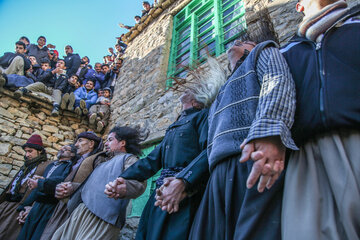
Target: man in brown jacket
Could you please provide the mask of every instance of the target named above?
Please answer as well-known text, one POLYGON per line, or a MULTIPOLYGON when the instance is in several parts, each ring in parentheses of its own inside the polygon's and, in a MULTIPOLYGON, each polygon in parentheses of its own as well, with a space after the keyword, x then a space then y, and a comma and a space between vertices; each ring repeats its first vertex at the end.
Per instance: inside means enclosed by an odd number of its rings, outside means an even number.
POLYGON ((24 155, 25 162, 11 182, 0 196, 0 239, 12 240, 17 238, 22 226, 17 221, 19 214, 16 209, 24 201, 31 191, 27 185, 27 180, 31 178, 35 175, 42 175, 46 167, 50 162, 47 158, 45 150, 43 146, 41 135, 33 134, 22 147, 25 151, 25 157, 24 155))
POLYGON ((41 240, 51 239, 54 232, 65 222, 69 215, 67 205, 69 199, 77 189, 87 178, 95 168, 99 164, 105 161, 105 153, 101 152, 102 148, 102 139, 92 132, 83 132, 78 135, 75 145, 77 149, 77 153, 79 157, 77 161, 75 162, 69 175, 65 178, 64 182, 57 185, 56 190, 55 197, 60 200, 55 209, 53 214, 48 222, 42 235, 41 240))

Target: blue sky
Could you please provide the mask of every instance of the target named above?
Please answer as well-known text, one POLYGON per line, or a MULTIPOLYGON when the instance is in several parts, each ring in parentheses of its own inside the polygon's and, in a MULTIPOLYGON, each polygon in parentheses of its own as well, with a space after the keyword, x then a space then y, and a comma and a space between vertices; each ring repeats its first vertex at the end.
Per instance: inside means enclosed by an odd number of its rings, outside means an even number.
POLYGON ((102 62, 102 57, 107 54, 107 48, 116 44, 116 38, 129 30, 119 28, 118 23, 120 22, 126 25, 134 25, 134 15, 141 15, 142 5, 142 0, 108 0, 104 1, 84 0, 64 0, 58 1, 50 0, 46 1, 34 0, 0 0, 0 21, 1 25, 0 36, 0 57, 6 52, 11 52, 15 51, 15 42, 23 35, 28 37, 32 43, 36 43, 38 36, 42 35, 47 38, 47 43, 55 44, 61 58, 65 55, 64 50, 65 45, 70 45, 74 48, 74 53, 78 53, 81 57, 86 55, 89 56, 92 65, 98 61, 102 62))

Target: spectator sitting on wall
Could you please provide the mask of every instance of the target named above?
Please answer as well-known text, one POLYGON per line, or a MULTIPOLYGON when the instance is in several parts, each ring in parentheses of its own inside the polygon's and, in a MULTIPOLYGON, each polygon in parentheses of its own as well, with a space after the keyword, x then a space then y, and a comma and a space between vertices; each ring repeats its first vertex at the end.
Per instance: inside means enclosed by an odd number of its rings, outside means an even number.
POLYGON ((43 59, 47 59, 50 60, 48 54, 49 49, 45 46, 46 44, 46 39, 44 36, 40 36, 37 40, 38 45, 32 44, 30 44, 27 48, 27 52, 28 56, 32 55, 36 57, 37 61, 37 62, 41 62, 43 59))
POLYGON ((94 81, 95 79, 95 89, 96 91, 101 88, 101 84, 102 85, 104 81, 105 75, 101 70, 101 68, 102 64, 98 62, 96 63, 95 64, 95 72, 94 72, 92 77, 91 77, 94 81))
MULTIPOLYGON (((36 57, 31 55, 32 56, 28 56, 29 61, 30 60, 32 67, 32 74, 36 77, 37 77, 42 74, 43 71, 40 64, 37 62, 36 57)), ((43 61, 49 61, 45 59, 44 59, 43 61)))
POLYGON ((80 56, 78 54, 74 54, 73 52, 73 48, 69 45, 68 44, 65 48, 66 57, 64 59, 66 64, 67 72, 67 73, 70 77, 72 74, 76 74, 77 71, 80 66, 81 62, 80 56))
POLYGON ((88 114, 88 110, 92 105, 96 103, 97 98, 97 94, 94 90, 95 81, 92 79, 88 79, 84 87, 79 88, 74 92, 75 96, 75 111, 80 117, 82 114, 86 115, 88 114))
POLYGON ((26 49, 30 44, 30 42, 29 38, 25 37, 27 36, 23 36, 21 37, 20 37, 19 41, 21 41, 26 45, 26 49))
POLYGON ((90 61, 89 57, 87 56, 83 56, 85 57, 82 57, 80 66, 75 74, 79 76, 79 80, 81 84, 85 84, 84 80, 89 78, 94 74, 94 70, 88 68, 90 61))
POLYGON ((152 7, 148 1, 143 1, 142 5, 143 5, 144 10, 142 10, 142 17, 148 15, 148 14, 152 8, 152 7))
POLYGON ((108 53, 109 51, 111 58, 111 60, 113 63, 116 58, 116 53, 114 52, 114 48, 110 47, 108 49, 108 53))
MULTIPOLYGON (((16 47, 16 52, 14 53, 10 52, 6 52, 0 59, 0 73, 10 74, 25 75, 26 71, 30 68, 31 63, 30 62, 24 54, 25 54, 25 45, 23 42, 19 41, 15 43, 16 47)), ((0 86, 4 86, 5 82, 0 82, 0 86)))
POLYGON ((33 69, 31 68, 27 70, 26 76, 22 75, 12 74, 7 74, 9 75, 3 74, 5 73, 0 74, 0 87, 6 86, 4 87, 9 88, 15 88, 24 87, 29 85, 35 82, 36 78, 30 71, 33 69))
POLYGON ((61 109, 68 109, 69 111, 73 110, 75 101, 75 96, 74 92, 78 87, 77 82, 79 81, 79 77, 75 74, 74 74, 68 79, 68 83, 65 89, 64 90, 63 95, 61 101, 61 106, 60 104, 61 109))
POLYGON ((102 86, 103 90, 105 88, 110 88, 112 92, 113 90, 114 92, 114 88, 116 80, 119 74, 120 69, 122 65, 123 60, 121 58, 117 58, 119 59, 116 59, 115 64, 113 64, 111 70, 106 73, 104 81, 102 86))
POLYGON ((104 128, 107 125, 110 114, 110 110, 111 92, 112 92, 110 88, 104 88, 103 91, 103 96, 99 97, 97 100, 96 104, 92 105, 90 109, 89 110, 89 122, 90 124, 94 124, 97 119, 97 125, 97 132, 101 132, 104 128))
POLYGON ((15 91, 14 96, 19 99, 23 94, 30 92, 41 92, 52 96, 53 105, 53 109, 51 115, 57 117, 59 113, 59 109, 60 105, 62 92, 65 90, 67 83, 68 76, 66 74, 66 68, 64 60, 58 59, 57 65, 55 69, 51 71, 46 71, 46 73, 39 78, 39 82, 34 83, 27 86, 28 87, 20 88, 19 90, 15 91))
POLYGON ((136 24, 140 24, 141 22, 141 17, 137 15, 133 17, 135 18, 134 19, 136 24))

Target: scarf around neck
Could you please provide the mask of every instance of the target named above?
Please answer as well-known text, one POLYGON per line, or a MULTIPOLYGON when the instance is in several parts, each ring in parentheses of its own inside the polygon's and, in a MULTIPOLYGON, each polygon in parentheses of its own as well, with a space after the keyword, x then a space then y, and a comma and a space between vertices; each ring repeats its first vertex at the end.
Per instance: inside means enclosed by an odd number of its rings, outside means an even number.
POLYGON ((329 5, 325 7, 315 14, 308 17, 305 17, 299 26, 298 33, 299 36, 304 37, 312 41, 316 41, 317 42, 321 40, 320 36, 328 30, 339 18, 341 16, 348 10, 347 3, 341 0, 329 5))
POLYGON ((31 160, 26 160, 25 163, 20 169, 17 175, 16 176, 14 181, 12 185, 16 187, 12 190, 13 195, 18 195, 24 178, 36 167, 41 163, 47 160, 47 158, 46 153, 42 153, 37 157, 31 160))

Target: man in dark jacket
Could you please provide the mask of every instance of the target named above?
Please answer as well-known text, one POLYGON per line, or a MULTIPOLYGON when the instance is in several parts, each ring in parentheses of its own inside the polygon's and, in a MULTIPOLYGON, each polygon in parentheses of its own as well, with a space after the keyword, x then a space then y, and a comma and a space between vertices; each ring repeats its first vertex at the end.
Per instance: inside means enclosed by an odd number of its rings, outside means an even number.
POLYGON ((297 11, 304 13, 305 17, 300 24, 296 35, 282 51, 288 63, 295 81, 297 99, 295 121, 292 132, 300 151, 292 152, 289 159, 286 174, 283 204, 282 223, 282 236, 284 240, 311 239, 360 239, 360 174, 360 77, 360 6, 349 9, 346 2, 334 0, 299 0, 296 6, 297 11))
MULTIPOLYGON (((25 75, 26 71, 29 69, 31 64, 24 54, 25 54, 25 45, 23 42, 19 41, 15 43, 16 47, 16 49, 15 53, 10 52, 6 52, 0 59, 0 74, 4 73, 5 74, 10 74, 25 75)), ((5 84, 4 80, 0 80, 0 86, 6 85, 5 84)))
POLYGON ((81 62, 80 66, 77 71, 76 74, 79 78, 79 80, 81 84, 85 84, 86 83, 86 79, 88 79, 93 75, 94 71, 93 69, 89 69, 88 66, 90 62, 90 60, 88 56, 85 56, 81 58, 81 62))
POLYGON ((55 198, 55 189, 57 184, 63 181, 70 171, 71 170, 72 162, 76 155, 76 146, 66 145, 59 150, 57 156, 58 160, 48 165, 42 175, 36 175, 32 178, 28 179, 28 185, 29 189, 33 190, 27 198, 16 210, 20 212, 19 217, 19 222, 24 224, 17 239, 21 240, 34 239, 40 239, 45 227, 53 212, 59 200, 55 198), (25 209, 25 207, 30 207, 31 211, 27 210, 30 208, 25 209))
POLYGON ((17 220, 19 214, 16 210, 24 201, 31 192, 27 185, 27 180, 31 178, 34 175, 42 175, 46 167, 50 162, 47 159, 46 153, 42 141, 41 136, 34 134, 28 139, 26 143, 22 146, 25 152, 25 157, 24 155, 25 162, 11 182, 3 192, 0 197, 0 239, 15 240, 20 231, 21 227, 17 220))
POLYGON ((61 100, 61 106, 60 104, 61 109, 64 109, 73 110, 75 102, 75 95, 74 93, 77 88, 79 80, 79 77, 75 74, 74 74, 68 79, 68 83, 66 87, 62 93, 63 93, 61 100))
POLYGON ((44 59, 49 60, 50 60, 48 54, 49 50, 46 46, 46 39, 44 36, 40 36, 37 40, 37 45, 33 44, 30 44, 27 48, 27 55, 30 56, 35 56, 37 60, 38 63, 42 62, 44 59))
POLYGON ((66 74, 66 68, 64 60, 59 59, 56 66, 55 70, 48 71, 38 78, 39 82, 34 83, 27 86, 23 88, 18 89, 14 94, 15 97, 20 98, 24 93, 33 92, 40 92, 45 93, 52 96, 53 106, 53 110, 51 114, 53 116, 58 116, 61 101, 62 93, 66 88, 68 83, 68 77, 66 74))
MULTIPOLYGON (((77 190, 97 166, 106 160, 106 156, 102 149, 103 148, 102 139, 92 132, 82 132, 77 137, 76 144, 78 159, 75 161, 69 174, 64 181, 56 186, 55 197, 60 200, 57 205, 52 216, 48 222, 42 235, 40 240, 50 240, 55 231, 66 221, 69 216, 68 207, 67 205, 69 198, 75 198, 81 192, 77 190)), ((72 204, 72 209, 76 209, 78 202, 72 204)))
POLYGON ((65 48, 66 57, 64 58, 66 66, 68 76, 71 76, 72 74, 76 74, 77 71, 80 66, 81 62, 80 56, 78 54, 74 54, 73 52, 73 48, 69 45, 68 44, 65 48))
POLYGON ((110 197, 121 197, 121 188, 127 188, 127 180, 134 180, 143 181, 154 175, 162 168, 161 175, 156 182, 157 190, 162 186, 165 178, 172 177, 177 179, 172 181, 177 186, 177 190, 184 193, 180 207, 175 209, 168 209, 169 213, 154 205, 155 203, 155 191, 149 199, 142 214, 137 233, 136 239, 146 239, 151 240, 170 239, 174 240, 187 239, 195 213, 201 199, 205 184, 208 178, 208 165, 206 151, 208 131, 208 125, 207 121, 208 113, 208 109, 203 109, 204 103, 198 101, 190 90, 182 95, 181 99, 183 110, 178 120, 169 126, 162 142, 146 157, 140 160, 130 167, 115 180, 107 185, 107 192, 110 197))

